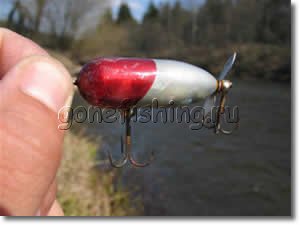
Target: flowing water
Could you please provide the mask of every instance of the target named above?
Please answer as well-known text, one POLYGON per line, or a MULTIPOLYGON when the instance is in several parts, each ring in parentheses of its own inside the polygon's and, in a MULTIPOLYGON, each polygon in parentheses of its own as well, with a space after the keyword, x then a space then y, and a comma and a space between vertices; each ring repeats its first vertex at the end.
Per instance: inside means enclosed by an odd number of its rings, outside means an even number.
MULTIPOLYGON (((291 215, 291 96, 291 85, 258 81, 246 81, 236 80, 228 100, 239 107, 240 123, 240 128, 230 136, 213 134, 212 130, 203 129, 196 131, 189 129, 189 124, 183 123, 133 123, 133 151, 138 153, 134 156, 140 160, 147 159, 151 151, 155 151, 156 159, 150 166, 140 169, 132 168, 128 166, 122 170, 122 180, 124 185, 138 193, 141 197, 145 207, 145 215, 201 215, 205 216, 222 215, 226 216, 245 215, 291 215)), ((120 151, 120 136, 123 131, 118 123, 110 124, 87 124, 87 133, 102 137, 100 149, 110 149, 117 156, 120 151)), ((82 99, 77 98, 75 104, 83 103, 82 99)))

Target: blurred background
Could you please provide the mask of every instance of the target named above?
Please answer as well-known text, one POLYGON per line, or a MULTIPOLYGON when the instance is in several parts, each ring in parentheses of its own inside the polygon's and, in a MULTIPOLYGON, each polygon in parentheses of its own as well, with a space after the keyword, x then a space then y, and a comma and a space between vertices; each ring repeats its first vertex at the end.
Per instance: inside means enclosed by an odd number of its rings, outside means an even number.
MULTIPOLYGON (((175 59, 188 62, 204 68, 216 76, 220 73, 226 60, 235 50, 239 55, 229 77, 235 85, 229 96, 229 102, 240 107, 240 129, 230 136, 214 135, 211 130, 191 131, 188 123, 153 123, 133 125, 133 148, 136 158, 146 159, 153 149, 157 158, 149 167, 141 169, 127 167, 118 171, 109 167, 105 151, 109 149, 118 157, 120 149, 119 137, 123 131, 119 124, 75 123, 67 133, 65 141, 65 154, 59 174, 59 200, 62 204, 66 215, 140 215, 247 216, 288 216, 292 215, 291 184, 291 4, 289 0, 181 0, 85 0, 0 0, 0 26, 6 27, 31 39, 45 48, 68 68, 71 74, 76 74, 82 65, 93 58, 103 56, 121 56, 163 58, 175 59)), ((87 105, 77 93, 72 106, 87 105)))

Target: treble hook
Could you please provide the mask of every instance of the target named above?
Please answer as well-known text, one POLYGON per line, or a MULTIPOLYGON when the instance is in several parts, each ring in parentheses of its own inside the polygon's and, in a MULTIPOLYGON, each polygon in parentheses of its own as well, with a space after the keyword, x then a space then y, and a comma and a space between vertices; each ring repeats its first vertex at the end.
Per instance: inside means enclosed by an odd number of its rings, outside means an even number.
POLYGON ((221 121, 221 115, 224 114, 225 110, 226 94, 227 96, 228 90, 223 90, 221 94, 220 103, 218 108, 216 122, 215 129, 215 133, 218 134, 220 132, 224 134, 229 135, 235 130, 239 127, 239 120, 233 128, 232 130, 226 130, 222 128, 221 129, 221 124, 220 119, 221 121))
POLYGON ((121 151, 123 154, 123 158, 120 163, 116 164, 118 163, 113 162, 112 158, 112 154, 108 151, 109 155, 108 153, 109 160, 111 165, 116 168, 120 168, 124 166, 127 162, 129 159, 129 161, 133 166, 138 167, 144 167, 149 165, 152 160, 153 162, 154 156, 153 152, 152 151, 150 160, 144 163, 140 163, 135 160, 132 156, 131 147, 131 128, 130 121, 132 116, 134 116, 134 113, 131 113, 129 108, 126 110, 122 111, 122 116, 124 116, 125 120, 125 144, 123 143, 123 139, 121 135, 121 151))

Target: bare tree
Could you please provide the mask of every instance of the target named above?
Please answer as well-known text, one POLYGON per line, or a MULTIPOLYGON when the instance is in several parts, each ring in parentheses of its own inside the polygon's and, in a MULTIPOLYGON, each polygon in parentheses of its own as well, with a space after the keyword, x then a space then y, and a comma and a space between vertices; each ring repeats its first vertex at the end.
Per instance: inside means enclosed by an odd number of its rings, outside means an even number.
POLYGON ((44 9, 47 3, 47 0, 36 0, 36 6, 34 24, 34 30, 35 32, 39 32, 40 25, 43 17, 44 9))
POLYGON ((68 36, 77 37, 81 33, 91 28, 92 27, 96 27, 100 16, 107 10, 108 1, 106 0, 99 1, 95 0, 88 0, 84 1, 80 0, 51 0, 47 6, 46 13, 46 22, 52 33, 57 37, 61 37, 68 36))

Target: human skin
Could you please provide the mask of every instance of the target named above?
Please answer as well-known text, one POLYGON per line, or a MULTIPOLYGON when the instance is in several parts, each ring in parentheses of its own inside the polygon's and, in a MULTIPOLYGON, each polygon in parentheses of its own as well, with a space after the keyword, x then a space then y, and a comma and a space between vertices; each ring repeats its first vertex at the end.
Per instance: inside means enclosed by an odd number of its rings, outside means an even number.
POLYGON ((62 216, 63 212, 56 199, 56 174, 61 160, 64 131, 58 129, 59 122, 56 115, 61 107, 70 105, 73 92, 73 85, 69 74, 63 65, 48 55, 48 53, 32 41, 4 28, 0 28, 0 143, 0 215, 17 216, 32 216, 37 215, 62 216))

